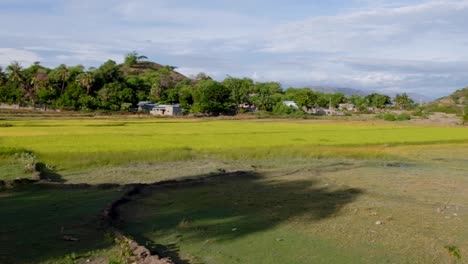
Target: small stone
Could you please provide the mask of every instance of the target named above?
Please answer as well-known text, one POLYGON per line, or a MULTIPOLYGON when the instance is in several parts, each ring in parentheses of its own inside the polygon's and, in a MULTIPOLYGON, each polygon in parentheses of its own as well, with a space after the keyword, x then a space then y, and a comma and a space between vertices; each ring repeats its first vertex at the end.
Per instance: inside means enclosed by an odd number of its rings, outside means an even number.
POLYGON ((232 230, 233 232, 238 230, 236 229, 238 228, 233 228, 232 230))
POLYGON ((71 241, 74 242, 80 240, 74 237, 70 236, 65 235, 67 236, 63 236, 63 240, 67 241, 71 241))
POLYGON ((279 242, 283 241, 283 239, 281 238, 277 238, 276 241, 279 242))
POLYGON ((378 225, 382 225, 384 223, 381 221, 376 221, 376 223, 374 224, 378 225))

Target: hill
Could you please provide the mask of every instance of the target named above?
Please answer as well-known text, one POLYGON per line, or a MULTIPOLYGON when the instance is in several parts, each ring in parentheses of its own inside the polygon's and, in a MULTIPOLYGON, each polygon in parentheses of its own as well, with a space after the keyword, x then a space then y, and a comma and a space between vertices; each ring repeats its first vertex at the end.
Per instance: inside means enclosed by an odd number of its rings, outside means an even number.
POLYGON ((120 70, 127 76, 138 76, 153 72, 159 72, 171 79, 174 82, 179 82, 188 79, 187 77, 176 71, 175 72, 176 67, 170 66, 164 66, 160 64, 154 62, 146 61, 141 61, 143 62, 138 62, 131 66, 123 64, 120 65, 120 70))
POLYGON ((429 109, 434 112, 457 113, 462 113, 462 105, 467 106, 468 104, 468 87, 456 91, 450 95, 445 97, 440 98, 428 104, 429 109))

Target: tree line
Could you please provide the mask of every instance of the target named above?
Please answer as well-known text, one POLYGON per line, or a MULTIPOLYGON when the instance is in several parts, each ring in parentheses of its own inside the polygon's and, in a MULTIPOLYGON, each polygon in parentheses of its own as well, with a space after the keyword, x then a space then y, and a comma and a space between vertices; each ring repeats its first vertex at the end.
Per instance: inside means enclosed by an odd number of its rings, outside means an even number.
MULTIPOLYGON (((52 69, 43 66, 38 62, 24 69, 18 62, 13 62, 4 69, 0 68, 0 102, 4 103, 49 108, 86 111, 102 110, 117 111, 128 111, 134 108, 139 101, 150 101, 166 104, 180 104, 184 109, 186 113, 220 114, 237 113, 246 111, 244 106, 255 106, 256 110, 281 114, 290 113, 298 111, 284 105, 283 101, 290 100, 296 102, 299 108, 322 107, 336 107, 342 103, 350 103, 362 110, 369 108, 383 108, 392 102, 389 96, 376 93, 365 96, 354 95, 347 97, 341 93, 322 93, 306 88, 293 88, 283 89, 278 82, 255 82, 251 79, 229 77, 219 82, 202 73, 192 78, 188 78, 174 71, 175 67, 169 66, 163 66, 146 61, 146 57, 134 52, 126 55, 124 64, 118 64, 110 59, 97 68, 92 67, 88 69, 81 65, 73 66, 61 65, 52 69)), ((414 102, 405 94, 397 95, 393 102, 397 107, 404 109, 414 107, 414 102)))

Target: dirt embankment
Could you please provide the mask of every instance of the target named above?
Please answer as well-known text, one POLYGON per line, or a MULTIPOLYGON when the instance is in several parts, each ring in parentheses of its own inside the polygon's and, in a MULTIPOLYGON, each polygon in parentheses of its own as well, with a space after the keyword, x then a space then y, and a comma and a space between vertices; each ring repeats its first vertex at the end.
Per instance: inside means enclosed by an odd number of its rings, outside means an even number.
POLYGON ((221 172, 207 177, 199 178, 188 178, 184 179, 163 181, 151 184, 136 184, 124 186, 128 189, 123 196, 109 204, 101 213, 101 217, 104 227, 111 231, 120 245, 131 252, 130 262, 140 264, 175 264, 170 258, 164 258, 156 254, 154 254, 147 248, 125 235, 122 231, 117 228, 117 225, 123 221, 120 217, 120 207, 132 201, 146 189, 156 187, 172 187, 180 185, 189 185, 200 184, 221 177, 230 177, 247 175, 247 172, 239 171, 233 172, 221 172))

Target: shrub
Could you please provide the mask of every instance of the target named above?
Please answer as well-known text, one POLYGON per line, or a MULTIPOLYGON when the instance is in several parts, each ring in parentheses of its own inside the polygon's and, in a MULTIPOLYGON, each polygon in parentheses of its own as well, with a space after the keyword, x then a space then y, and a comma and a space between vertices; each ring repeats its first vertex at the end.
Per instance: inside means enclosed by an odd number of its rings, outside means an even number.
POLYGON ((430 113, 429 112, 429 111, 425 109, 420 107, 421 108, 418 108, 414 111, 413 111, 412 115, 415 116, 416 116, 426 119, 428 118, 430 113))
POLYGON ((14 159, 19 162, 23 164, 24 164, 24 172, 28 173, 32 173, 36 171, 36 166, 37 160, 36 156, 32 153, 28 152, 21 152, 23 153, 18 153, 14 155, 14 159))
POLYGON ((404 121, 411 120, 411 116, 409 114, 403 113, 399 115, 398 115, 394 118, 396 118, 396 121, 404 121))
POLYGON ((462 124, 468 124, 468 113, 465 113, 462 117, 462 124))
POLYGON ((0 127, 13 127, 13 125, 8 123, 0 123, 0 127))
POLYGON ((276 104, 273 109, 273 113, 277 115, 285 115, 298 114, 302 114, 304 113, 300 110, 297 110, 284 104, 281 102, 280 102, 276 104))
POLYGON ((383 114, 382 119, 386 121, 396 121, 396 119, 395 115, 387 113, 388 114, 383 114))

